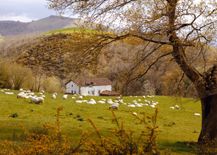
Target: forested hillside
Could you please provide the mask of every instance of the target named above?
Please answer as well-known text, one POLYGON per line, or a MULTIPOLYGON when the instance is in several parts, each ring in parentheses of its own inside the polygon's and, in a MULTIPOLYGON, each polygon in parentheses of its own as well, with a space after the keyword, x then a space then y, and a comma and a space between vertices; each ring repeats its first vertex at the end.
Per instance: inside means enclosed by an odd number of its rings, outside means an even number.
MULTIPOLYGON (((179 69, 171 57, 166 55, 172 50, 167 46, 158 46, 152 43, 145 43, 142 41, 134 38, 122 39, 119 41, 114 43, 106 44, 108 42, 102 40, 101 44, 94 49, 94 44, 100 40, 100 34, 104 32, 86 29, 71 28, 73 29, 64 29, 52 31, 44 35, 16 41, 10 46, 5 45, 0 48, 3 56, 13 58, 13 61, 31 68, 36 76, 43 74, 47 76, 54 76, 59 78, 63 83, 70 79, 77 78, 80 76, 90 76, 107 77, 113 81, 113 89, 124 94, 132 94, 136 95, 149 94, 170 95, 193 96, 195 95, 192 85, 190 85, 188 80, 179 69), (163 54, 165 56, 159 59, 163 54)), ((200 59, 194 61, 197 51, 191 53, 192 63, 197 66, 199 64, 204 64, 204 68, 200 70, 205 70, 209 66, 209 62, 215 60, 215 58, 208 55, 199 55, 200 59)), ((210 49, 210 54, 216 50, 214 49, 210 49)), ((107 34, 112 36, 112 32, 107 34)))

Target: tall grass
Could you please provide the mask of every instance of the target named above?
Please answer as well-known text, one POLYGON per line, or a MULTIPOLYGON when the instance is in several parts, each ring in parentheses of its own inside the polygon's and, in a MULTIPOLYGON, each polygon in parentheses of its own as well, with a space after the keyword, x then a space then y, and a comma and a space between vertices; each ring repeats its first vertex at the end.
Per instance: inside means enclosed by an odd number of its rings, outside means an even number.
POLYGON ((153 116, 147 116, 144 114, 140 116, 132 115, 132 117, 136 117, 139 123, 144 124, 144 129, 139 136, 134 135, 133 130, 127 130, 124 126, 124 120, 119 120, 116 116, 115 112, 111 110, 113 121, 116 125, 111 131, 111 136, 103 136, 103 135, 92 120, 90 119, 87 120, 94 130, 87 133, 83 133, 79 136, 81 137, 79 141, 76 145, 72 145, 72 141, 62 134, 61 129, 61 122, 60 117, 63 107, 58 107, 56 113, 56 122, 52 124, 44 124, 42 128, 29 131, 25 131, 25 137, 23 141, 19 143, 12 141, 4 141, 0 143, 0 154, 14 155, 17 154, 21 155, 40 154, 38 155, 51 154, 55 155, 64 154, 78 154, 82 153, 95 154, 131 154, 146 154, 148 153, 153 154, 157 154, 159 153, 156 142, 158 133, 157 118, 158 110, 156 110, 153 116), (93 135, 96 135, 96 138, 93 138, 93 135))

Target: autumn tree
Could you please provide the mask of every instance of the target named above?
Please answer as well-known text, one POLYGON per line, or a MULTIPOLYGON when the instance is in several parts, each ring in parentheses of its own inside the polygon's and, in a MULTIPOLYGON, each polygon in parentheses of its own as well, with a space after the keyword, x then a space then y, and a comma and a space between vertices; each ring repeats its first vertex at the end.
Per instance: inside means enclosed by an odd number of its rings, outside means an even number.
POLYGON ((159 45, 172 47, 166 52, 159 56, 159 58, 170 55, 180 67, 183 72, 190 80, 196 89, 202 105, 202 129, 198 141, 203 144, 206 141, 211 141, 217 143, 217 127, 216 123, 217 119, 217 65, 213 65, 207 72, 202 72, 202 70, 194 65, 189 58, 189 48, 193 48, 197 49, 199 54, 203 46, 211 44, 216 34, 216 15, 217 11, 216 6, 216 2, 211 0, 133 0, 48 0, 50 7, 58 11, 71 10, 76 15, 80 15, 83 20, 87 19, 91 21, 91 23, 100 23, 113 29, 113 33, 99 37, 99 42, 96 42, 96 46, 102 46, 115 41, 131 37, 138 38, 145 42, 151 42, 159 45))

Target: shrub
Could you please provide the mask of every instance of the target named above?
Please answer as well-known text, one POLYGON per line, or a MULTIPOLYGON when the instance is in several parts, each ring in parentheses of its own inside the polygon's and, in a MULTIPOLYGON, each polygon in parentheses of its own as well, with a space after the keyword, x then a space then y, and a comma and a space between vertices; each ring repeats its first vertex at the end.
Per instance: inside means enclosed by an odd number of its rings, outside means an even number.
POLYGON ((86 154, 102 154, 100 155, 109 154, 146 154, 158 154, 158 151, 156 143, 157 133, 158 127, 156 124, 158 111, 156 110, 154 115, 150 117, 144 115, 138 116, 134 116, 138 121, 144 125, 144 129, 139 136, 134 136, 134 132, 130 130, 125 129, 124 123, 119 121, 116 116, 112 110, 113 122, 115 122, 116 126, 113 130, 109 136, 104 137, 96 126, 92 120, 88 119, 88 121, 93 128, 96 135, 97 135, 98 139, 94 139, 89 135, 93 135, 90 133, 82 133, 80 140, 76 146, 72 146, 72 142, 71 142, 62 134, 61 130, 60 113, 63 109, 62 107, 57 109, 56 119, 56 123, 54 125, 46 124, 41 128, 36 128, 31 131, 26 133, 26 139, 21 143, 12 142, 6 141, 0 143, 0 153, 25 155, 30 154, 79 154, 81 153, 86 154))
POLYGON ((48 77, 44 80, 43 85, 44 90, 47 92, 53 93, 54 92, 61 92, 61 84, 60 80, 56 77, 52 76, 53 77, 48 77))
POLYGON ((21 65, 4 60, 0 62, 0 87, 10 88, 18 90, 26 84, 31 82, 32 77, 32 73, 31 69, 28 68, 21 65))

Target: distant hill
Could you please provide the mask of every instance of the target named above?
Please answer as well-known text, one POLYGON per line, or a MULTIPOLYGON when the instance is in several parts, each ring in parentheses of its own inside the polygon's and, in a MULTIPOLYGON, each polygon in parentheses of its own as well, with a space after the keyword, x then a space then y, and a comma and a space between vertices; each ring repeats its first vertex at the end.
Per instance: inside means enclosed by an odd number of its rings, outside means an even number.
POLYGON ((4 36, 23 35, 31 33, 38 33, 45 32, 57 29, 60 29, 68 27, 76 27, 76 23, 80 20, 73 18, 64 17, 58 16, 52 16, 54 15, 47 17, 39 20, 26 23, 17 21, 0 21, 0 35, 4 36))

